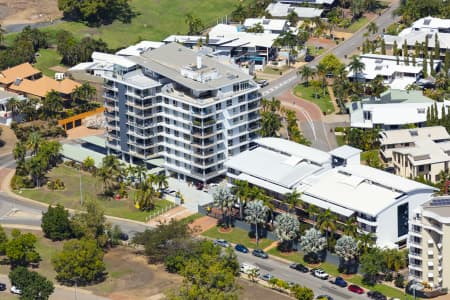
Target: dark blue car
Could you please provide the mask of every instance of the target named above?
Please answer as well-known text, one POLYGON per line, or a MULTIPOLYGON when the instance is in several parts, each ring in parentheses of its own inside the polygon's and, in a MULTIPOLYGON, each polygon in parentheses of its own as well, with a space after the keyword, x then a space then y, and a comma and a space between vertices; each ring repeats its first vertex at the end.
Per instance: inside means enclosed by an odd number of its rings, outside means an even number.
POLYGON ((248 253, 249 252, 248 248, 241 244, 236 244, 235 249, 236 251, 244 253, 248 253))
POLYGON ((346 287, 347 286, 347 282, 341 277, 336 277, 333 283, 338 286, 342 287, 346 287))

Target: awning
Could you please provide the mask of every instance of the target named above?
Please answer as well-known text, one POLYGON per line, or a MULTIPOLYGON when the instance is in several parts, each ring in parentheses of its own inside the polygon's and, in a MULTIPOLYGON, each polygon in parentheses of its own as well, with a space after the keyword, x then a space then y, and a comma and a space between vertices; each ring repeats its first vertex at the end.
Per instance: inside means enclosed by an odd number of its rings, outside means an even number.
POLYGON ((432 261, 428 261, 427 265, 430 266, 434 266, 434 263, 432 261))
POLYGON ((433 278, 434 276, 435 275, 431 272, 428 273, 428 278, 433 278))
POLYGON ((433 250, 428 250, 427 253, 429 255, 433 255, 434 254, 433 250))
POLYGON ((434 241, 431 239, 429 239, 428 242, 428 244, 434 244, 434 241))

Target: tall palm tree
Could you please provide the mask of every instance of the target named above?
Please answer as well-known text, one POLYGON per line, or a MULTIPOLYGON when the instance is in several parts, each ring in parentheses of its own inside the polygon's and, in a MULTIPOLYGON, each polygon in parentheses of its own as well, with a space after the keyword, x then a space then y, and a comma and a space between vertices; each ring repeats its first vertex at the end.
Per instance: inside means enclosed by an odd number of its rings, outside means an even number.
POLYGON ((148 179, 141 183, 139 189, 136 191, 135 196, 135 206, 139 209, 145 211, 151 210, 154 208, 154 204, 157 197, 157 193, 153 186, 153 185, 149 178, 146 178, 148 179))
POLYGON ((301 198, 301 193, 300 193, 296 190, 291 191, 293 192, 287 193, 285 195, 285 203, 289 204, 288 205, 288 212, 295 212, 295 210, 296 206, 302 203, 301 198))
POLYGON ((96 175, 100 177, 103 182, 104 192, 109 191, 112 186, 113 182, 117 182, 120 177, 121 177, 122 173, 122 166, 119 160, 113 155, 108 155, 103 158, 101 167, 97 170, 96 175))
POLYGON ((75 88, 74 89, 71 96, 72 100, 82 102, 87 101, 91 101, 93 100, 96 93, 96 89, 91 85, 87 82, 84 82, 82 85, 75 88))
POLYGON ((328 72, 326 66, 323 64, 318 64, 316 68, 316 74, 321 83, 322 90, 324 97, 325 95, 327 84, 326 77, 328 72))
POLYGON ((239 203, 240 217, 241 221, 243 218, 243 208, 245 204, 249 198, 250 188, 248 182, 244 180, 236 180, 234 183, 233 192, 239 203))
POLYGON ((372 248, 375 244, 375 238, 373 234, 371 233, 362 233, 358 235, 358 247, 361 255, 367 253, 371 247, 372 248))
POLYGON ((62 111, 64 107, 63 106, 63 100, 59 93, 57 91, 53 90, 49 92, 48 92, 44 99, 42 101, 42 109, 44 117, 48 119, 53 118, 59 115, 62 111))
POLYGON ((306 210, 306 212, 308 215, 309 219, 316 221, 316 217, 319 213, 320 211, 318 207, 312 204, 309 204, 306 210))
POLYGON ((305 80, 304 84, 305 86, 309 86, 309 79, 314 76, 315 76, 315 69, 311 68, 307 66, 303 66, 298 72, 298 74, 303 78, 301 79, 305 80))
POLYGON ((278 131, 281 127, 282 126, 280 118, 276 113, 269 111, 267 112, 262 112, 261 115, 261 131, 260 129, 261 136, 266 137, 271 137, 276 136, 278 131))
POLYGON ((346 235, 355 238, 358 236, 358 227, 357 222, 355 217, 351 217, 346 220, 345 225, 343 231, 344 235, 346 235))
POLYGON ((12 119, 14 120, 15 118, 20 112, 23 107, 23 101, 21 101, 14 97, 11 97, 7 102, 6 106, 8 110, 12 112, 12 119))
POLYGON ((362 62, 361 61, 359 56, 355 55, 353 55, 349 64, 348 63, 349 69, 353 73, 357 83, 358 82, 360 81, 359 75, 363 72, 365 68, 365 64, 362 62))
POLYGON ((31 151, 31 154, 35 156, 38 152, 40 146, 43 141, 43 139, 40 133, 36 131, 34 131, 29 134, 26 144, 27 148, 27 149, 31 151))
POLYGON ((326 211, 319 215, 317 223, 317 226, 323 233, 324 231, 328 240, 328 234, 329 232, 333 232, 336 230, 337 226, 336 227, 337 216, 328 209, 326 211))
POLYGON ((222 213, 222 224, 226 226, 227 228, 231 225, 230 218, 230 213, 235 202, 235 199, 226 185, 219 185, 215 190, 213 195, 214 205, 217 207, 219 207, 222 213))
POLYGON ((140 183, 146 180, 147 174, 148 169, 144 166, 146 165, 137 165, 136 168, 136 176, 140 183))
POLYGON ((264 205, 262 200, 256 200, 248 203, 248 204, 245 211, 246 215, 245 219, 247 223, 254 224, 255 226, 255 232, 256 244, 258 248, 259 242, 259 236, 258 225, 263 224, 267 221, 267 216, 269 211, 268 207, 264 205))
POLYGON ((379 28, 376 23, 372 22, 371 22, 367 25, 367 29, 368 33, 373 35, 377 33, 379 29, 379 28))
POLYGON ((160 193, 161 194, 163 189, 169 188, 168 187, 168 179, 166 175, 162 172, 157 174, 155 179, 155 183, 157 186, 160 193))

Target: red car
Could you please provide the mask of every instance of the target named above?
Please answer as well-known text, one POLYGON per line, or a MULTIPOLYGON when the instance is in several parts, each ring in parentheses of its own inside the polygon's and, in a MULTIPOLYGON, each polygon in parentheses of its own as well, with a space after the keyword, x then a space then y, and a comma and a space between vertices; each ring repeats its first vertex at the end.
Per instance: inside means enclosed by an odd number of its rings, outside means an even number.
POLYGON ((359 294, 363 294, 364 292, 364 290, 360 287, 357 285, 351 284, 353 285, 349 285, 348 288, 349 291, 359 294))

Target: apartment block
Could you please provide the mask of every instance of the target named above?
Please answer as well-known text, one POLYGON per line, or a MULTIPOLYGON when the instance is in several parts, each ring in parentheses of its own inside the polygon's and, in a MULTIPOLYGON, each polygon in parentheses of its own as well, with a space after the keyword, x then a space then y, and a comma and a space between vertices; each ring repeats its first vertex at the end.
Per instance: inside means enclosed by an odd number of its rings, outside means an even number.
POLYGON ((131 56, 124 58, 128 62, 121 65, 114 64, 112 76, 104 75, 104 94, 107 124, 107 144, 108 152, 120 156, 124 161, 151 164, 154 159, 159 157, 164 159, 164 168, 169 174, 185 180, 206 182, 227 172, 224 163, 227 158, 248 149, 250 142, 257 137, 260 129, 260 100, 259 87, 250 76, 231 66, 222 64, 214 59, 196 52, 176 43, 170 43, 152 51, 143 53, 139 56, 131 56))
POLYGON ((450 287, 450 252, 448 248, 450 247, 450 200, 449 196, 443 196, 434 198, 416 209, 410 222, 410 227, 408 243, 409 251, 409 278, 426 284, 433 290, 450 287))

